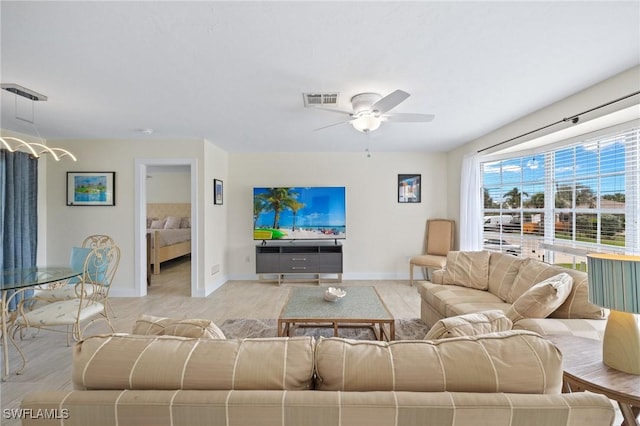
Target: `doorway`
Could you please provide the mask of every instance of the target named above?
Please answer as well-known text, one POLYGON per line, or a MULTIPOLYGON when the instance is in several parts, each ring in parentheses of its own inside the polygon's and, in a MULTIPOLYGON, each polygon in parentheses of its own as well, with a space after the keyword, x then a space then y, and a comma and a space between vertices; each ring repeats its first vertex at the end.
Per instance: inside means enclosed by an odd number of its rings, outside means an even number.
POLYGON ((190 187, 190 197, 191 207, 190 211, 191 237, 190 296, 198 295, 197 287, 198 279, 197 273, 198 255, 197 249, 198 207, 198 200, 197 163, 196 159, 166 159, 135 159, 135 258, 136 294, 140 296, 146 296, 148 291, 147 284, 147 247, 146 243, 147 223, 147 200, 148 178, 150 170, 173 169, 179 168, 189 174, 188 180, 190 187))

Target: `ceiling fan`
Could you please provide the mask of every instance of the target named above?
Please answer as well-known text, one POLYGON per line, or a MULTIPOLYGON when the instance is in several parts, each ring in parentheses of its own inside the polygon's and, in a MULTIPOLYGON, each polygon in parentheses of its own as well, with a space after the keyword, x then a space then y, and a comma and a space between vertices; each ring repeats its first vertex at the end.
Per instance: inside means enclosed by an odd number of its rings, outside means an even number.
POLYGON ((349 115, 348 119, 319 128, 314 130, 319 130, 334 126, 350 123, 356 130, 367 133, 377 129, 383 121, 390 122, 430 122, 436 117, 431 114, 403 113, 389 113, 389 111, 394 108, 410 96, 409 93, 400 90, 396 90, 384 97, 376 93, 363 93, 352 96, 351 101, 353 112, 321 108, 325 110, 349 115))

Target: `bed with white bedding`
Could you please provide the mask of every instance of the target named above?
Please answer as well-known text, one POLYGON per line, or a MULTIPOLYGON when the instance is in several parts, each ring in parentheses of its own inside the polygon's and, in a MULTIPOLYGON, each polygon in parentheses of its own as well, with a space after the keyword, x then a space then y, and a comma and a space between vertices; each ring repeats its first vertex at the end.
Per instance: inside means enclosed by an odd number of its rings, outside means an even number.
POLYGON ((188 203, 163 203, 159 204, 147 204, 147 228, 148 269, 155 274, 159 274, 161 263, 173 259, 190 254, 191 252, 191 238, 190 211, 191 205, 188 203))

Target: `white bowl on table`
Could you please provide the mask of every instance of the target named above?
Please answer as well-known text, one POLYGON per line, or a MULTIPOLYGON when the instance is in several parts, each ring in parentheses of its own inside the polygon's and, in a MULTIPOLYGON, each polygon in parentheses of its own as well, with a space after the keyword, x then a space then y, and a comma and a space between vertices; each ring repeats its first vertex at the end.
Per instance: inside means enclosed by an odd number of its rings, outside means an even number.
POLYGON ((334 302, 339 300, 345 296, 346 292, 340 288, 328 287, 324 294, 324 299, 327 301, 334 302))

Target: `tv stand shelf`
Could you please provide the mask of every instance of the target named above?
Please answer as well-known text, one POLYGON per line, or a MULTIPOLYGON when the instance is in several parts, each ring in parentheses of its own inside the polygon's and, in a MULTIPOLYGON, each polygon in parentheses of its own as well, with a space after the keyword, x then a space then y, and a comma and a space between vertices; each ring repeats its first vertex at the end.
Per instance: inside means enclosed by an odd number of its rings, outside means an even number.
MULTIPOLYGON (((282 283, 286 275, 314 275, 313 281, 322 282, 342 282, 343 262, 342 244, 333 242, 310 242, 300 243, 296 242, 261 244, 256 246, 256 272, 259 276, 259 280, 264 280, 263 275, 276 275, 278 284, 282 283), (322 274, 337 274, 337 278, 331 279, 323 278, 322 274)), ((309 281, 308 277, 302 281, 309 281)))

